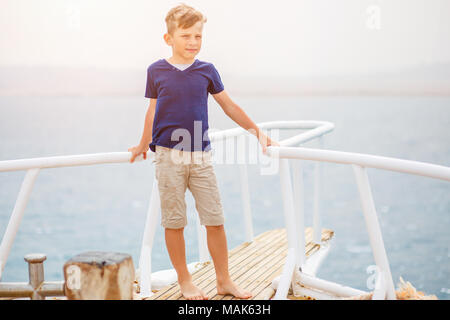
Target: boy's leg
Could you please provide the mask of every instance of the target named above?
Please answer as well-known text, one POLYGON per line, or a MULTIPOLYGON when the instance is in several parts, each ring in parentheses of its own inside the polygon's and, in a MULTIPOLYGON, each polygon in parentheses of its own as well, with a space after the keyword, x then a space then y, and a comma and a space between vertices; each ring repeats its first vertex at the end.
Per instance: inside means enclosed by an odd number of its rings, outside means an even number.
POLYGON ((203 292, 192 283, 191 276, 187 268, 186 261, 184 236, 183 234, 184 228, 187 223, 186 212, 185 194, 187 183, 185 166, 177 161, 173 161, 172 155, 176 156, 178 151, 173 151, 172 149, 156 146, 155 163, 155 175, 158 181, 158 187, 160 196, 161 210, 161 223, 165 230, 165 238, 168 251, 172 264, 176 271, 181 292, 186 299, 207 299, 203 292))
POLYGON ((251 297, 252 293, 237 286, 232 280, 229 274, 228 265, 228 253, 226 237, 223 224, 218 226, 205 226, 207 230, 207 238, 208 248, 212 258, 215 267, 217 283, 217 293, 223 295, 230 294, 238 298, 246 299, 251 297))
POLYGON ((186 299, 191 300, 201 300, 208 299, 204 292, 194 285, 192 281, 192 278, 188 270, 186 262, 185 248, 184 233, 183 235, 184 228, 175 229, 165 228, 165 236, 166 244, 171 262, 177 273, 178 281, 180 288, 181 292, 186 299))
POLYGON ((195 205, 200 217, 201 224, 206 226, 207 232, 207 240, 209 251, 213 260, 216 271, 217 283, 217 290, 218 294, 230 294, 240 298, 248 298, 253 295, 249 292, 243 290, 234 284, 230 277, 228 269, 228 251, 225 233, 223 225, 224 223, 223 211, 217 181, 211 159, 211 153, 205 153, 201 156, 205 157, 200 164, 193 163, 190 167, 190 172, 188 186, 195 200, 195 205))

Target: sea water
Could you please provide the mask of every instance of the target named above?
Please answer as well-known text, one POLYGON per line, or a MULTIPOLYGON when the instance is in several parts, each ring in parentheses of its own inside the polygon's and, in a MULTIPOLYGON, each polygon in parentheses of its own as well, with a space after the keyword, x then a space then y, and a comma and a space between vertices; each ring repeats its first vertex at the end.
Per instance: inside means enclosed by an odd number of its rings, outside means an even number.
MULTIPOLYGON (((154 167, 150 161, 49 169, 41 170, 37 178, 5 268, 2 281, 28 281, 27 265, 23 258, 28 253, 42 252, 48 256, 44 266, 46 280, 63 280, 62 265, 71 257, 84 251, 97 250, 130 253, 137 268, 144 226, 154 177, 154 167)), ((232 98, 256 123, 279 120, 318 120, 334 122, 335 129, 324 137, 325 149, 372 154, 450 166, 450 97, 419 96, 415 97, 392 96, 264 97, 236 97, 232 98)), ((0 160, 109 152, 122 152, 137 144, 141 137, 148 100, 141 97, 0 97, 0 160)), ((437 295, 441 299, 450 299, 450 183, 446 181, 369 168, 368 175, 395 285, 401 277, 425 293, 437 295)), ((323 163, 320 202, 321 226, 334 230, 335 234, 331 251, 318 272, 317 277, 369 291, 371 272, 374 262, 353 171, 350 165, 323 163)), ((248 171, 252 215, 255 234, 284 226, 279 175, 262 175, 258 165, 250 164, 248 171)), ((244 241, 243 210, 240 191, 239 170, 237 166, 217 163, 215 167, 226 220, 225 225, 229 249, 244 241)), ((0 173, 0 237, 4 233, 25 175, 24 171, 0 173)), ((187 190, 186 199, 189 223, 185 230, 188 262, 197 261, 198 255, 195 221, 195 205, 191 193, 187 190)), ((314 178, 314 162, 302 160, 304 171, 305 199, 305 221, 307 226, 312 225, 314 178)), ((163 228, 158 224, 153 247, 152 266, 154 271, 171 268, 164 241, 163 228)), ((237 126, 210 96, 209 109, 210 129, 229 129, 237 126)), ((280 131, 280 140, 295 134, 298 130, 280 131)), ((304 147, 319 148, 318 141, 310 141, 304 147)))

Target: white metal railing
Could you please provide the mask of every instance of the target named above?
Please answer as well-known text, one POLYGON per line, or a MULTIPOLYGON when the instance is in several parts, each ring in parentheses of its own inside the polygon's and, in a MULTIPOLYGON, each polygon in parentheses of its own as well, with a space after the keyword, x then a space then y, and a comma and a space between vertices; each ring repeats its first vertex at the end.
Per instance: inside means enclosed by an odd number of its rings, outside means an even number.
MULTIPOLYGON (((75 166, 92 165, 96 164, 115 163, 129 162, 130 158, 130 152, 114 152, 112 153, 88 154, 80 155, 60 156, 25 159, 0 161, 0 172, 27 170, 26 174, 17 198, 5 232, 0 245, 0 280, 1 280, 4 268, 16 235, 37 176, 41 169, 75 166)), ((139 161, 143 159, 142 155, 135 160, 139 161)))
MULTIPOLYGON (((284 269, 278 284, 278 288, 275 299, 285 299, 295 270, 292 266, 292 260, 297 261, 296 265, 300 267, 300 284, 310 288, 320 289, 317 291, 306 288, 307 294, 330 297, 323 292, 325 287, 330 292, 347 295, 363 293, 322 279, 312 278, 301 272, 301 268, 304 262, 304 253, 305 247, 298 244, 298 237, 303 238, 301 231, 305 229, 302 224, 303 218, 295 218, 293 198, 302 199, 301 187, 294 188, 295 196, 290 196, 290 179, 288 159, 318 161, 352 165, 354 172, 359 193, 366 225, 375 262, 379 270, 375 291, 372 299, 396 299, 393 281, 376 212, 366 168, 375 168, 417 175, 450 181, 450 167, 415 161, 357 153, 315 149, 311 148, 274 146, 268 148, 267 155, 280 159, 280 177, 282 184, 283 199, 289 250, 284 269)), ((303 215, 302 208, 296 207, 297 214, 303 215)), ((301 177, 294 174, 295 179, 301 181, 301 177)))
MULTIPOLYGON (((130 161, 131 152, 111 152, 103 153, 60 156, 0 161, 0 172, 26 170, 26 174, 22 184, 0 246, 0 281, 14 240, 16 235, 37 176, 41 169, 113 163, 125 163, 130 161)), ((139 262, 141 295, 151 295, 151 252, 157 220, 157 214, 160 207, 157 183, 154 179, 144 232, 139 262)), ((259 123, 258 127, 265 130, 280 129, 308 129, 308 131, 291 137, 279 142, 283 146, 295 146, 306 142, 332 131, 334 127, 332 123, 324 121, 276 121, 259 123)), ((246 238, 250 242, 253 238, 253 233, 247 172, 247 165, 244 163, 239 166, 241 180, 246 238)), ((209 135, 212 143, 222 140, 247 135, 251 135, 241 127, 232 129, 214 132, 209 135)), ((200 262, 208 260, 205 231, 197 221, 200 262)), ((136 157, 136 161, 143 161, 143 156, 136 157)), ((314 217, 319 214, 317 206, 314 212, 314 217)), ((319 183, 317 178, 314 183, 319 183)))

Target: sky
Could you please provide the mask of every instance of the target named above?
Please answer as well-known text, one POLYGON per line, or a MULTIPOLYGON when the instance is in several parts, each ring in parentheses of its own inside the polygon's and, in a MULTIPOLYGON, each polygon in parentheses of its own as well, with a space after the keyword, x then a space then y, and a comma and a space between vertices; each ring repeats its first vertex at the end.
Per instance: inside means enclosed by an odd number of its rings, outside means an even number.
MULTIPOLYGON (((197 59, 212 62, 220 70, 230 74, 291 76, 368 73, 381 70, 397 70, 412 66, 450 62, 450 0, 279 0, 275 1, 255 0, 197 0, 184 2, 202 12, 208 18, 203 31, 203 45, 197 59)), ((163 36, 166 31, 164 19, 169 9, 183 1, 132 0, 0 0, 0 66, 51 66, 146 69, 154 60, 171 57, 171 48, 164 43, 163 36)))

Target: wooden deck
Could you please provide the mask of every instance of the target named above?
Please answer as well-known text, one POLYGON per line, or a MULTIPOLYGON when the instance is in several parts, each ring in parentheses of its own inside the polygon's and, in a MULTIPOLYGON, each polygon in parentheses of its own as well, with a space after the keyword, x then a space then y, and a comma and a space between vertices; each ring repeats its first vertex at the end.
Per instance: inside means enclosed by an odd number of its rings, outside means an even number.
MULTIPOLYGON (((229 270, 231 277, 237 284, 253 293, 252 299, 259 300, 263 300, 270 299, 274 292, 271 287, 271 283, 274 278, 281 274, 287 253, 287 241, 285 229, 275 229, 263 233, 259 235, 250 243, 246 242, 229 251, 229 270)), ((211 300, 231 300, 236 298, 230 295, 218 295, 216 291, 216 282, 214 266, 212 262, 206 262, 203 267, 193 273, 192 277, 194 284, 201 288, 211 300)), ((152 295, 148 300, 183 300, 184 298, 180 292, 178 284, 174 283, 163 288, 152 295)), ((306 257, 310 256, 320 248, 320 245, 312 243, 312 228, 306 228, 305 236, 306 250, 306 257)), ((333 235, 333 231, 328 229, 322 229, 322 241, 327 241, 331 239, 333 235)))

